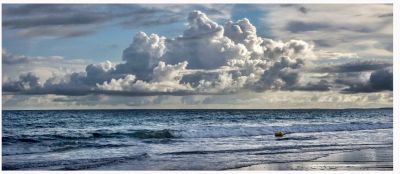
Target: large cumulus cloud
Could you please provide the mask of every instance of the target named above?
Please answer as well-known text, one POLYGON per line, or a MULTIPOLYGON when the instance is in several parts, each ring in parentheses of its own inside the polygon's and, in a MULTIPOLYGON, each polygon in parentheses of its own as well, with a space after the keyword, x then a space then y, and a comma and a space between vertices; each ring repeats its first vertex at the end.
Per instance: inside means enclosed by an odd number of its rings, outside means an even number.
MULTIPOLYGON (((74 95, 101 94, 138 95, 181 95, 204 94, 222 94, 237 93, 243 91, 290 90, 315 91, 325 91, 341 85, 337 90, 356 91, 351 83, 340 82, 340 80, 323 80, 304 78, 304 74, 311 73, 332 73, 339 74, 348 69, 355 69, 350 66, 331 68, 313 68, 312 61, 317 58, 314 52, 314 45, 301 40, 290 40, 286 42, 259 37, 256 28, 247 18, 236 21, 228 21, 223 26, 208 18, 206 14, 199 11, 193 11, 188 15, 186 28, 181 35, 174 38, 168 38, 154 34, 147 34, 141 31, 135 35, 132 42, 123 52, 122 57, 123 63, 115 64, 109 61, 88 65, 84 72, 74 72, 61 76, 54 76, 45 80, 43 84, 36 83, 40 79, 33 74, 28 74, 15 81, 2 82, 4 92, 74 95)), ((377 69, 387 67, 387 64, 366 67, 366 71, 376 70, 369 79, 368 83, 364 83, 375 90, 361 90, 361 91, 373 92, 383 90, 393 90, 380 83, 389 83, 392 73, 377 69)))

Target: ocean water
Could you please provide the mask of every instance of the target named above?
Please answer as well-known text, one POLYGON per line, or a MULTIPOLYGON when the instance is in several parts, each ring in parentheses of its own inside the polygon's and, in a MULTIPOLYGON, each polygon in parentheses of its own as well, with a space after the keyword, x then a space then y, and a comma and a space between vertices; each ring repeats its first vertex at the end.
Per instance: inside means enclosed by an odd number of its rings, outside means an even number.
POLYGON ((217 170, 232 169, 259 164, 293 162, 314 160, 335 153, 365 149, 374 149, 392 147, 393 135, 392 109, 357 109, 335 110, 313 110, 308 110, 85 110, 35 111, 2 111, 2 164, 3 170, 217 170), (283 131, 287 134, 281 138, 274 137, 274 131, 283 131))

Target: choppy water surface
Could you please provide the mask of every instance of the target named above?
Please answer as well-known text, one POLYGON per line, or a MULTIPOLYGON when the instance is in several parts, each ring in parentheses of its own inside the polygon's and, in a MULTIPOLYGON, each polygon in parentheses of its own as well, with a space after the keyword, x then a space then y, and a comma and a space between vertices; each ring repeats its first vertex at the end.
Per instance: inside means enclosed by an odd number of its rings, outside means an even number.
POLYGON ((209 170, 232 169, 256 164, 313 160, 330 154, 344 151, 377 148, 392 146, 392 109, 350 109, 348 110, 93 110, 71 111, 3 111, 2 119, 3 123, 2 151, 3 163, 3 169, 8 170, 78 169, 85 170, 209 170), (273 135, 275 131, 283 131, 287 133, 283 138, 277 138, 273 135))

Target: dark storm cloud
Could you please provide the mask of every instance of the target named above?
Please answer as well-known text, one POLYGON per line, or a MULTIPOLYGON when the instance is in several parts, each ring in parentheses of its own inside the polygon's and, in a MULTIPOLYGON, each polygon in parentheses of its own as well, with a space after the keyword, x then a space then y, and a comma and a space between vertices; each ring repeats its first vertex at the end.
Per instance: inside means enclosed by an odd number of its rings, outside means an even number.
MULTIPOLYGON (((355 62, 345 63, 315 68, 311 71, 315 73, 328 73, 328 75, 322 77, 323 80, 315 87, 320 87, 323 89, 331 88, 334 86, 341 86, 343 87, 339 90, 343 93, 364 93, 386 91, 392 91, 393 89, 392 85, 393 81, 392 63, 385 61, 357 61, 355 62)), ((310 84, 306 86, 310 86, 310 84)))
POLYGON ((383 70, 378 70, 372 73, 370 77, 370 83, 372 88, 376 90, 393 90, 393 73, 392 69, 381 69, 383 70))
POLYGON ((26 73, 28 74, 23 74, 19 76, 19 80, 17 81, 9 82, 7 83, 3 83, 3 91, 10 92, 14 92, 27 91, 39 89, 40 87, 39 79, 35 74, 31 73, 26 73))
POLYGON ((392 62, 382 61, 355 61, 357 62, 353 62, 340 64, 325 66, 323 66, 317 67, 310 71, 313 71, 311 72, 326 73, 336 73, 355 72, 369 71, 381 69, 392 66, 392 62))
POLYGON ((343 83, 349 86, 341 91, 344 93, 365 93, 372 92, 389 91, 393 91, 393 71, 390 67, 386 69, 377 70, 373 72, 372 72, 368 80, 363 82, 362 80, 346 81, 341 81, 337 80, 338 83, 343 83))

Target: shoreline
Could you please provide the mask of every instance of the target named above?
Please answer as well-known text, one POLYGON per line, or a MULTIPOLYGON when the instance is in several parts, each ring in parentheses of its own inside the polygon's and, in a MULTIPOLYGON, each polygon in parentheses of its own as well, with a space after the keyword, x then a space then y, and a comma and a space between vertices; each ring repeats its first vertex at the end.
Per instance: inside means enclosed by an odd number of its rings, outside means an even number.
POLYGON ((364 170, 387 171, 393 171, 393 146, 388 147, 357 150, 342 152, 333 153, 323 157, 314 160, 301 162, 274 163, 252 165, 250 166, 233 169, 231 170, 280 170, 278 171, 287 170, 351 170, 364 170))

